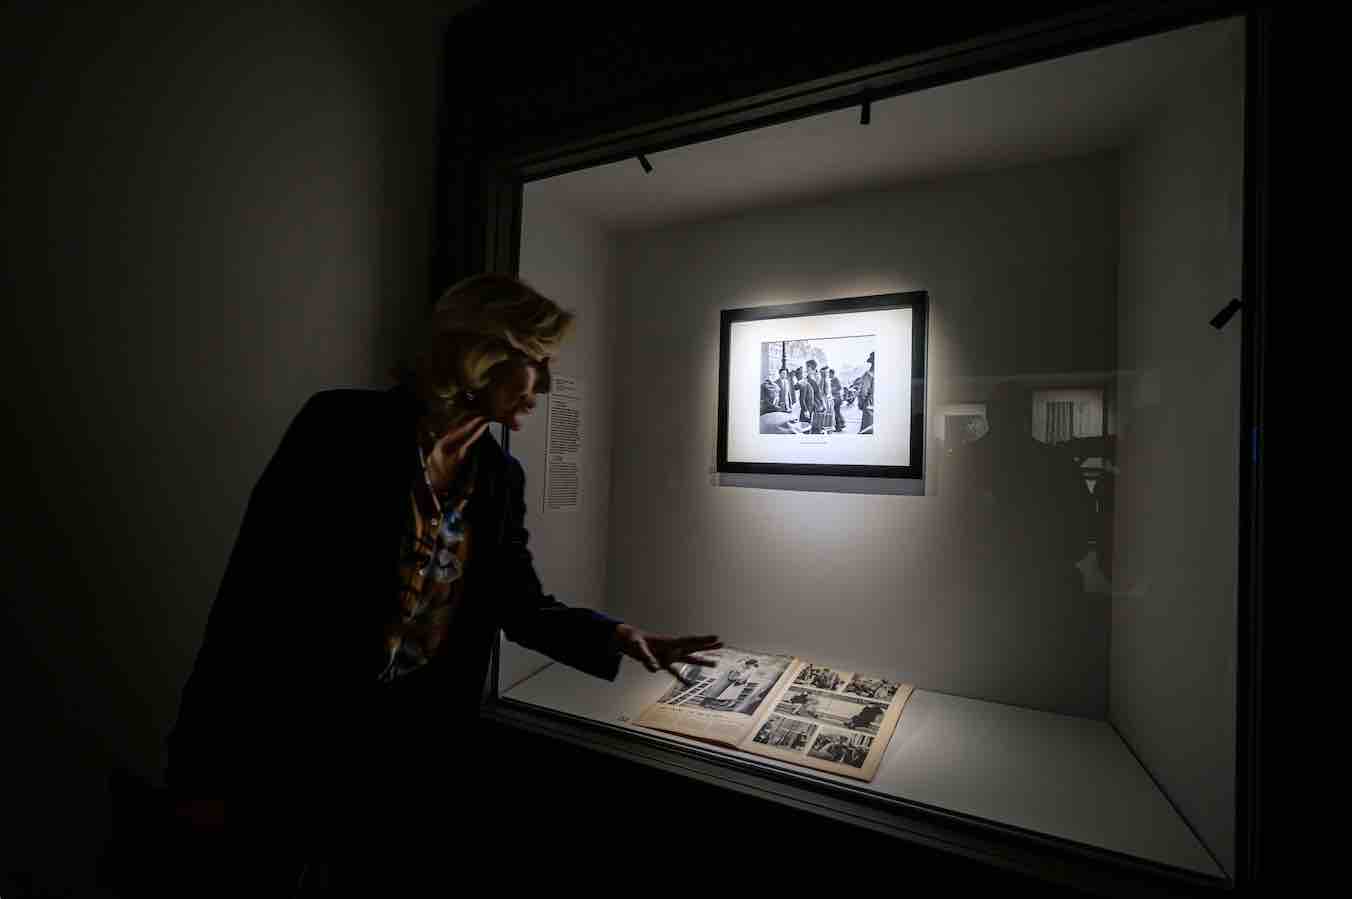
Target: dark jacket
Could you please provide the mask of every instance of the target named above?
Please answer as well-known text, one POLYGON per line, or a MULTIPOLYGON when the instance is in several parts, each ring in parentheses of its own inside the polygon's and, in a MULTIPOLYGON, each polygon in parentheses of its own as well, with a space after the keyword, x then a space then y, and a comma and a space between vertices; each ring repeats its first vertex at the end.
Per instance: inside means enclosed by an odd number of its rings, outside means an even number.
POLYGON ((819 384, 809 377, 805 377, 801 383, 802 409, 806 412, 810 413, 821 409, 821 394, 819 384))
POLYGON ((584 608, 570 608, 543 593, 527 545, 523 467, 486 432, 472 446, 478 476, 466 513, 473 539, 463 598, 443 652, 424 667, 392 684, 380 684, 382 626, 393 609, 398 583, 398 556, 413 475, 417 470, 415 423, 423 405, 398 386, 389 390, 328 389, 311 397, 293 420, 252 492, 192 670, 182 690, 178 718, 168 738, 166 783, 180 795, 227 798, 229 824, 276 831, 327 824, 345 828, 343 809, 364 807, 363 791, 403 790, 429 779, 422 769, 430 752, 444 781, 454 781, 455 747, 471 743, 497 634, 597 677, 614 680, 622 657, 609 646, 617 620, 584 608))

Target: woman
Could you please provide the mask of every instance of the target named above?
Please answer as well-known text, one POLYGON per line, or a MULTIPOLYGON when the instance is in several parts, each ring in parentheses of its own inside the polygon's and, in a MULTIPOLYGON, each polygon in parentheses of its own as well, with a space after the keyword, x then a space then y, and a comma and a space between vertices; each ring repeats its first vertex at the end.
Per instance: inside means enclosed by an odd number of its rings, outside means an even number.
POLYGON ((810 359, 807 363, 807 369, 802 382, 801 396, 801 421, 809 427, 811 433, 817 433, 815 413, 819 404, 819 389, 816 382, 816 362, 810 359))
POLYGON ((337 389, 314 394, 296 416, 250 496, 168 744, 167 782, 181 814, 204 830, 242 839, 293 878, 303 861, 335 852, 338 838, 364 852, 385 836, 397 842, 420 822, 438 828, 450 819, 438 801, 481 763, 459 748, 472 744, 496 633, 594 676, 614 680, 623 654, 678 677, 674 664, 715 665, 690 653, 722 646, 717 638, 654 635, 587 608, 571 608, 543 593, 526 542, 523 467, 485 431, 492 421, 516 430, 549 385, 549 363, 573 324, 574 317, 515 277, 488 273, 457 283, 438 300, 418 354, 391 371, 399 383, 387 390, 337 389), (369 808, 386 809, 373 820, 369 808))

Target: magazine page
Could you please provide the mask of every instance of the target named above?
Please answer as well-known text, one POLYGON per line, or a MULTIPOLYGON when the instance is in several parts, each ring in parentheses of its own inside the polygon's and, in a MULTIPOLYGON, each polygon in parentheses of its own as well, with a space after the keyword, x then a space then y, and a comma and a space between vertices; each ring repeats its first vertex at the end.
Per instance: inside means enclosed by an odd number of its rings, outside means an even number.
POLYGON ((692 683, 689 687, 676 680, 660 699, 641 714, 635 724, 735 747, 746 739, 760 719, 766 700, 784 680, 794 661, 792 656, 759 653, 725 646, 717 650, 701 651, 697 656, 717 662, 716 666, 681 665, 677 670, 692 683))
POLYGON ((900 715, 914 687, 897 681, 800 661, 793 666, 779 691, 771 699, 764 719, 738 748, 744 751, 871 782, 894 732, 900 715))

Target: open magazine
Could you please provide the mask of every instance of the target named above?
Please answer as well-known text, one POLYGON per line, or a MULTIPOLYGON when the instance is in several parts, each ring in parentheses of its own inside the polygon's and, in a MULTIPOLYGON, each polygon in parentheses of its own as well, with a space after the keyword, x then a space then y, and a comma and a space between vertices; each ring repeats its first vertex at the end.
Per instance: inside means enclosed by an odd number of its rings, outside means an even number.
POLYGON ((913 687, 896 681, 818 665, 790 656, 765 654, 727 647, 698 653, 700 657, 718 662, 715 668, 686 664, 677 669, 692 685, 677 683, 633 723, 704 740, 740 750, 867 781, 873 778, 913 687))

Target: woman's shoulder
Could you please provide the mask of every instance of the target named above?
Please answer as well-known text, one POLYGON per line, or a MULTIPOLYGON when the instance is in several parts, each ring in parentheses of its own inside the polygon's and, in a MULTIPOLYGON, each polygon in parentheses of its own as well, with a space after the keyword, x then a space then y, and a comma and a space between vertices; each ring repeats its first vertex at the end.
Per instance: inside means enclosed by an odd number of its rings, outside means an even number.
POLYGON ((414 419, 406 405, 388 391, 376 389, 350 388, 329 388, 312 393, 293 416, 289 431, 303 442, 329 439, 338 433, 344 434, 348 444, 382 444, 397 439, 397 435, 410 430, 414 419))
POLYGON ((300 412, 319 413, 340 410, 347 410, 365 407, 372 408, 389 407, 398 403, 398 396, 394 391, 365 388, 340 387, 323 389, 311 394, 302 405, 300 412))
POLYGON ((416 417, 412 395, 398 387, 388 389, 349 387, 338 387, 320 390, 310 395, 300 410, 299 415, 316 418, 334 416, 339 416, 355 423, 353 417, 363 421, 373 418, 403 419, 416 417))

